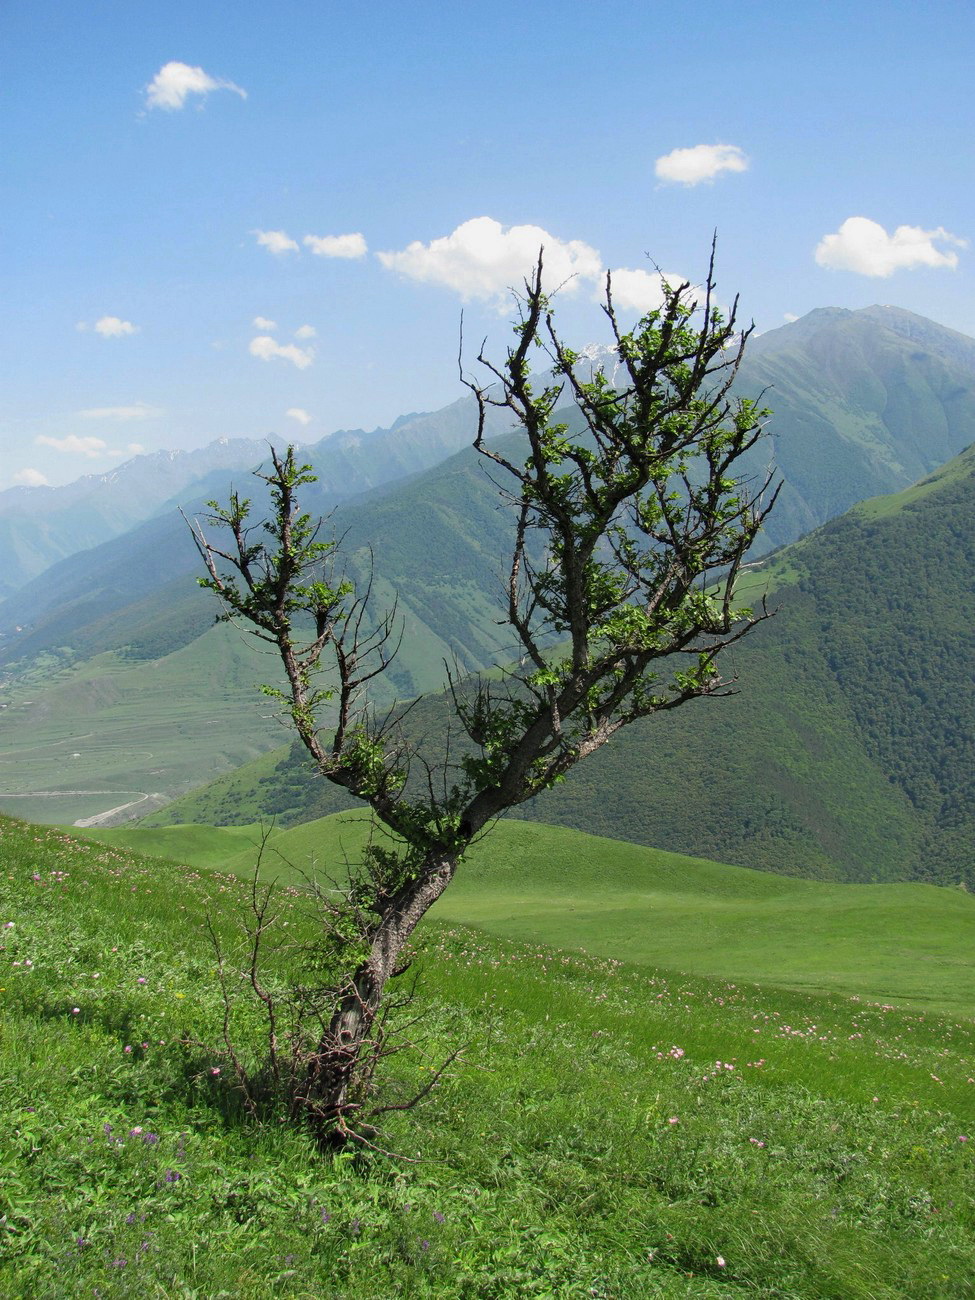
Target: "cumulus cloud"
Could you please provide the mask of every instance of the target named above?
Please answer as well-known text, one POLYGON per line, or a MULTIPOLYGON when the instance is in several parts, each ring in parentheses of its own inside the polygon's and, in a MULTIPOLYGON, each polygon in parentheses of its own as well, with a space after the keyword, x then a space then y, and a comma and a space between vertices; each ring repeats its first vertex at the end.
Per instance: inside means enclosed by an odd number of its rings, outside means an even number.
MULTIPOLYGON (((128 336, 138 332, 139 327, 128 321, 115 316, 103 316, 93 326, 95 332, 104 338, 128 336)), ((87 324, 80 321, 77 327, 80 331, 87 329, 87 324)))
POLYGON ((748 169, 749 160, 739 147, 725 144, 702 145, 685 148, 678 148, 656 159, 655 172, 657 178, 665 183, 693 186, 705 182, 709 182, 722 172, 743 172, 748 169))
POLYGON ((795 314, 790 312, 783 313, 783 318, 786 323, 793 323, 799 319, 799 316, 795 314))
POLYGON ((425 244, 416 240, 402 250, 377 253, 381 265, 415 280, 443 285, 455 290, 463 299, 497 300, 505 298, 508 289, 521 283, 531 272, 537 260, 540 248, 544 248, 545 283, 551 291, 565 282, 565 292, 573 292, 577 286, 575 277, 590 278, 598 276, 602 268, 599 252, 580 240, 563 241, 536 225, 505 226, 486 216, 472 219, 460 225, 450 234, 425 244))
MULTIPOLYGON (((673 273, 621 268, 612 271, 612 295, 615 306, 628 311, 635 311, 643 315, 662 306, 664 301, 664 284, 674 288, 687 282, 686 277, 673 273)), ((602 286, 594 296, 601 302, 604 296, 602 286)), ((697 290, 695 285, 688 291, 691 295, 697 290)))
POLYGON ((178 61, 170 61, 161 68, 146 88, 146 103, 148 108, 160 108, 170 111, 181 109, 190 95, 206 96, 210 92, 223 89, 236 93, 243 99, 247 98, 246 91, 231 81, 210 76, 201 67, 188 65, 178 61))
POLYGON ((286 412, 287 416, 295 420, 303 425, 307 425, 311 421, 312 417, 308 412, 301 408, 289 408, 286 412))
POLYGON ((277 323, 274 321, 262 316, 255 316, 252 321, 253 327, 264 332, 272 331, 277 328, 277 323))
POLYGON ((22 485, 31 487, 49 485, 49 481, 45 475, 40 471, 34 468, 27 467, 13 474, 12 481, 13 485, 22 485))
POLYGON ((344 259, 355 259, 363 257, 368 251, 366 240, 360 232, 340 235, 317 236, 309 234, 304 237, 303 242, 316 256, 344 259))
POLYGON ((123 422, 158 417, 164 414, 162 410, 140 401, 130 405, 110 407, 90 408, 82 410, 78 413, 82 419, 113 420, 123 422))
POLYGON ((886 278, 901 269, 957 267, 959 257, 951 248, 967 248, 967 241, 954 236, 941 227, 927 231, 920 227, 904 225, 897 227, 891 236, 881 224, 864 217, 850 217, 842 223, 837 232, 824 236, 815 249, 816 263, 828 269, 852 271, 866 276, 886 278), (939 249, 938 244, 952 246, 939 249))
POLYGON ((301 340, 309 340, 317 337, 317 330, 311 324, 305 324, 298 328, 294 334, 295 338, 301 340))
POLYGON ((141 444, 136 442, 132 442, 126 445, 126 450, 131 456, 145 454, 146 448, 141 444))
POLYGON ((46 446, 64 454, 81 455, 88 458, 101 458, 108 452, 107 442, 97 437, 70 434, 61 439, 56 438, 45 435, 40 435, 35 438, 36 445, 46 446))
POLYGON ((294 344, 288 345, 282 345, 269 335, 262 335, 254 338, 248 347, 251 355, 266 361, 279 358, 291 361, 297 368, 304 369, 312 364, 313 354, 310 349, 303 349, 294 344))
POLYGON ((256 237, 258 244, 268 249, 272 254, 280 256, 292 252, 300 252, 299 247, 296 241, 280 230, 276 231, 256 230, 252 232, 256 237))

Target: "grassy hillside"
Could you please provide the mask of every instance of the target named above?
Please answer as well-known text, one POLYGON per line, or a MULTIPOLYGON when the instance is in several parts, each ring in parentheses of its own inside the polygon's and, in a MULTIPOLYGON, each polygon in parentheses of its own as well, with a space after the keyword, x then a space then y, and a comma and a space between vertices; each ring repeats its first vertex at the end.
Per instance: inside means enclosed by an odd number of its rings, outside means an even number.
POLYGON ((109 652, 76 666, 25 676, 1 691, 0 810, 47 822, 74 821, 134 801, 136 808, 154 805, 144 797, 160 793, 164 798, 211 778, 215 772, 231 770, 278 743, 282 733, 258 687, 270 674, 268 658, 257 653, 235 630, 222 626, 161 659, 138 663, 109 652))
MULTIPOLYGON (((508 820, 475 846, 451 888, 432 912, 438 919, 470 924, 503 937, 566 947, 689 973, 827 992, 861 993, 918 1006, 975 1016, 975 900, 969 894, 921 885, 854 886, 798 880, 676 855, 555 827, 508 820)), ((174 826, 160 829, 124 828, 79 833, 106 844, 246 877, 253 871, 260 827, 174 826)), ((271 832, 262 860, 265 873, 297 885, 310 875, 344 880, 347 862, 357 861, 371 824, 361 811, 271 832)))
MULTIPOLYGON (((317 1160, 300 1132, 242 1117, 221 1043, 222 1010, 204 923, 208 914, 230 957, 245 893, 233 877, 177 867, 0 819, 4 1036, 0 1042, 0 1094, 8 1126, 0 1157, 4 1242, 0 1291, 10 1297, 174 1295, 367 1299, 397 1294, 441 1300, 529 1296, 566 1298, 774 1296, 805 1300, 902 1300, 905 1296, 952 1300, 974 1294, 975 1045, 971 1024, 893 1008, 868 996, 815 996, 720 979, 708 981, 440 924, 427 927, 420 946, 419 1050, 394 1057, 386 1095, 417 1086, 454 1045, 468 1044, 430 1100, 415 1112, 391 1113, 384 1140, 406 1159, 317 1160)), ((253 1063, 261 1060, 261 1027, 240 999, 230 1021, 238 1050, 253 1063)), ((299 899, 282 899, 291 934, 300 944, 307 921, 299 899)), ((289 957, 277 954, 270 979, 287 980, 289 957)))

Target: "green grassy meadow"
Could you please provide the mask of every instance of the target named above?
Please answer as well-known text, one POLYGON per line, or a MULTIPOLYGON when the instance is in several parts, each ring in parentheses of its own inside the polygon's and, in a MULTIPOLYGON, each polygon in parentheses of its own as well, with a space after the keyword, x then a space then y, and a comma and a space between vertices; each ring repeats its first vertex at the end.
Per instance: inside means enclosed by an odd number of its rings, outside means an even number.
MULTIPOLYGON (((915 884, 853 885, 808 881, 709 862, 537 823, 504 820, 476 846, 432 914, 440 921, 472 925, 503 938, 555 945, 701 976, 754 981, 799 990, 851 993, 964 1015, 975 1015, 975 899, 965 892, 915 884)), ((366 814, 343 813, 283 830, 272 829, 263 856, 264 874, 297 885, 308 875, 344 880, 347 862, 356 860, 370 831, 366 814)), ((218 868, 246 877, 252 872, 262 831, 256 826, 221 828, 190 826, 94 830, 77 833, 102 842, 204 868, 218 868)))
MULTIPOLYGON (((390 1113, 383 1140, 395 1157, 366 1152, 323 1161, 302 1133, 268 1116, 260 1123, 243 1115, 222 1037, 223 1010, 205 923, 208 915, 232 966, 245 955, 236 937, 249 888, 232 874, 167 863, 47 828, 0 820, 1 1097, 7 1123, 0 1149, 3 1240, 0 1293, 13 1297, 390 1297, 830 1297, 881 1299, 975 1295, 975 1035, 970 1014, 946 1016, 853 993, 813 994, 726 978, 706 978, 492 934, 442 919, 426 926, 417 948, 420 989, 410 1010, 414 1050, 394 1056, 382 1089, 387 1100, 415 1090, 459 1043, 464 1049, 427 1101, 411 1113, 390 1113)), ((262 1060, 264 1029, 247 998, 232 997, 229 1028, 238 1053, 255 1066, 262 1060)), ((286 886, 280 896, 280 933, 301 943, 310 925, 301 892, 286 886)), ((268 980, 284 982, 297 973, 293 946, 271 953, 268 980)), ((733 873, 724 898, 742 893, 733 873)), ((509 853, 507 871, 527 869, 509 853)))

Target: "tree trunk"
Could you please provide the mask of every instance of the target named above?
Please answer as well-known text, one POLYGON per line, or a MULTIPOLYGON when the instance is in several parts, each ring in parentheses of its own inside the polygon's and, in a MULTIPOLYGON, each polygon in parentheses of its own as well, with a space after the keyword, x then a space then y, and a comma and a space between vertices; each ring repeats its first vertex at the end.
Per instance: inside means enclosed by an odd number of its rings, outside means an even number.
POLYGON ((422 917, 448 886, 455 872, 459 855, 439 853, 428 860, 418 878, 403 886, 389 903, 372 938, 369 956, 354 973, 349 989, 338 1004, 309 1065, 303 1095, 295 1098, 295 1110, 305 1112, 320 1146, 333 1149, 344 1145, 354 1133, 362 1134, 362 1127, 355 1121, 362 1106, 361 1090, 367 1081, 373 1028, 388 980, 396 970, 400 954, 422 917))

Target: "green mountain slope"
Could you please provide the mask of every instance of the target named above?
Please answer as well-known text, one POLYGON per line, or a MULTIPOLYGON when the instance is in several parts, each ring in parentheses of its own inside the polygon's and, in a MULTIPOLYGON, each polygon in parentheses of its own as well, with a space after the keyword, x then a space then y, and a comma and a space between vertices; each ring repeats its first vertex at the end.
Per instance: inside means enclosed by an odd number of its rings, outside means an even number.
MULTIPOLYGON (((975 654, 970 631, 975 615, 975 449, 971 449, 920 484, 894 497, 873 499, 750 571, 741 596, 754 602, 766 592, 779 613, 734 650, 725 667, 737 674, 739 691, 730 698, 698 702, 630 728, 574 771, 568 781, 521 810, 530 818, 796 876, 869 881, 916 879, 975 886, 975 654)), ((310 771, 294 748, 250 774, 244 771, 157 814, 154 820, 251 821, 264 812, 291 820, 323 815, 343 806, 336 792, 310 771)), ((416 717, 417 733, 435 734, 444 721, 437 701, 427 701, 416 717)))
POLYGON ((769 539, 778 544, 789 542, 869 496, 897 491, 945 462, 975 440, 975 340, 897 308, 877 306, 856 311, 834 308, 822 309, 751 341, 739 378, 740 391, 753 394, 763 389, 775 416, 770 426, 775 459, 787 483, 768 525, 769 539))

